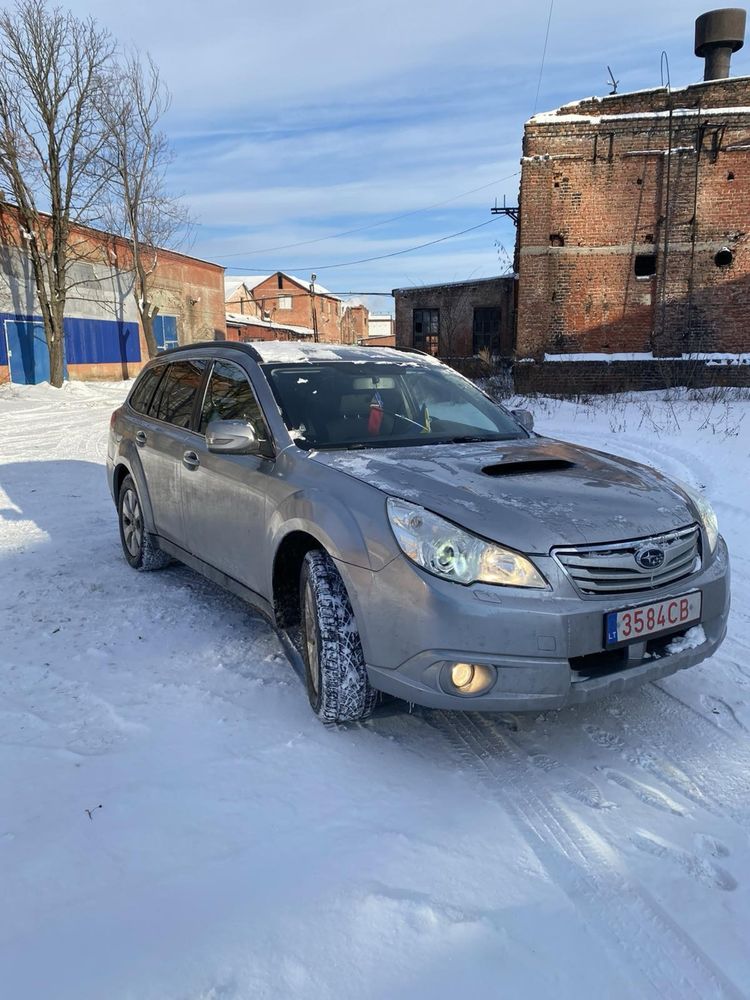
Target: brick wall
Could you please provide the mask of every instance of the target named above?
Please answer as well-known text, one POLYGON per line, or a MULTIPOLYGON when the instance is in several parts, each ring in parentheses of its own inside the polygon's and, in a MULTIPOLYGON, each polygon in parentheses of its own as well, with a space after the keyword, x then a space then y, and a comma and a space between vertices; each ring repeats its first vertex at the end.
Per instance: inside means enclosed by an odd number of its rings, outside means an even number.
POLYGON ((470 282, 399 289, 392 291, 395 298, 395 341, 398 346, 414 346, 413 327, 414 310, 439 309, 439 355, 444 358, 470 357, 473 353, 473 335, 474 309, 480 307, 496 307, 500 309, 499 345, 502 356, 511 356, 513 341, 515 278, 511 277, 499 277, 470 282))
POLYGON ((584 101, 532 119, 525 128, 517 251, 519 277, 516 357, 541 359, 544 353, 645 352, 669 356, 694 351, 744 352, 750 344, 750 78, 705 83, 673 92, 670 98, 665 89, 584 101), (731 264, 717 267, 716 256, 724 248, 731 250, 731 264), (643 268, 652 260, 655 273, 638 276, 636 259, 643 268))
POLYGON ((341 342, 347 344, 356 344, 362 339, 367 337, 369 311, 364 305, 349 305, 344 308, 341 323, 341 342))
POLYGON ((514 391, 520 394, 536 393, 554 396, 567 396, 579 394, 603 394, 636 390, 658 390, 677 387, 702 388, 714 386, 750 388, 750 364, 707 364, 698 360, 685 359, 658 361, 569 362, 515 363, 512 374, 514 391))

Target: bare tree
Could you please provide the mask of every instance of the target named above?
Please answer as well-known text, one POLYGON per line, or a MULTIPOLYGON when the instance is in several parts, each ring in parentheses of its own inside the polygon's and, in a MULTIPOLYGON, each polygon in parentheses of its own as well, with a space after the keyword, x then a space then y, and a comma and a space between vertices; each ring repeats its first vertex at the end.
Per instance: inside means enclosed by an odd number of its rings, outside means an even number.
POLYGON ((0 11, 0 183, 15 201, 18 225, 6 224, 6 235, 30 262, 50 356, 50 380, 54 386, 62 386, 64 371, 64 310, 70 285, 70 261, 75 255, 76 226, 98 221, 97 209, 105 182, 98 161, 103 139, 100 111, 102 74, 115 49, 110 36, 91 19, 82 20, 59 8, 49 8, 43 0, 20 0, 13 10, 0 11))
POLYGON ((109 200, 108 229, 128 241, 134 277, 133 291, 150 358, 158 352, 153 326, 159 308, 152 302, 152 281, 158 265, 158 248, 179 246, 187 237, 191 225, 189 213, 179 198, 169 195, 164 173, 173 156, 168 141, 159 124, 170 105, 171 97, 151 57, 147 55, 144 60, 135 52, 126 56, 120 66, 110 74, 103 107, 107 138, 103 152, 104 172, 109 178, 109 200))
POLYGON ((467 316, 469 312, 469 290, 463 287, 447 293, 440 304, 440 355, 447 358, 454 357, 465 352, 465 339, 467 335, 467 316))

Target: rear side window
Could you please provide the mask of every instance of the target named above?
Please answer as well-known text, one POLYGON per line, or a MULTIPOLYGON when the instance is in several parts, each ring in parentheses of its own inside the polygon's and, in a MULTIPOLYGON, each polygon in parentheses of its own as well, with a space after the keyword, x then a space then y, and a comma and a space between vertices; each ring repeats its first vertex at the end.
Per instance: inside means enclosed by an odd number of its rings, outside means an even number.
POLYGON ((149 410, 149 415, 155 418, 183 428, 189 427, 194 403, 207 365, 205 360, 195 359, 188 361, 174 362, 168 365, 149 410))
POLYGON ((151 401, 158 384, 164 371, 164 366, 157 366, 146 371, 141 375, 134 389, 130 398, 130 406, 139 413, 147 413, 151 401))
POLYGON ((200 422, 200 433, 205 434, 208 423, 213 419, 242 420, 252 424, 260 440, 269 440, 269 435, 261 410, 247 376, 241 367, 231 362, 217 361, 214 365, 205 395, 200 422))

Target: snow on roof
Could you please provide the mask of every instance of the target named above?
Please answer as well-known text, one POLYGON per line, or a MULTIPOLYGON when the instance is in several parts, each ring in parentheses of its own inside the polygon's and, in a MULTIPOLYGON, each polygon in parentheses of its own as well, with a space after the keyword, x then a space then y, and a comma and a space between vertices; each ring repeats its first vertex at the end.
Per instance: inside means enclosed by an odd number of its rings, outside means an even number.
POLYGON ((314 337, 314 331, 309 328, 265 320, 259 317, 250 316, 243 314, 231 313, 227 313, 226 318, 228 323, 234 325, 252 327, 252 326, 261 327, 266 329, 292 332, 307 337, 314 337))
POLYGON ((271 275, 250 275, 229 277, 225 277, 224 281, 225 291, 225 300, 231 298, 242 285, 249 291, 250 291, 264 280, 271 275))
POLYGON ((431 357, 387 348, 381 348, 352 345, 344 345, 323 343, 303 344, 285 341, 263 341, 252 344, 264 362, 279 362, 286 363, 311 362, 327 360, 360 362, 371 361, 406 364, 439 363, 431 357))
MULTIPOLYGON (((307 289, 309 289, 310 281, 302 278, 300 278, 287 272, 280 272, 286 277, 307 289)), ((316 282, 314 286, 315 293, 336 298, 326 287, 316 282)))
MULTIPOLYGON (((625 120, 649 119, 667 119, 671 115, 669 110, 652 112, 648 111, 641 111, 617 114, 560 113, 556 111, 540 113, 532 117, 526 124, 577 123, 600 124, 604 122, 617 122, 625 120)), ((750 107, 746 106, 731 107, 675 108, 671 113, 673 117, 682 117, 716 115, 729 115, 750 114, 750 107)), ((565 107, 574 107, 577 105, 569 105, 565 107)))
MULTIPOLYGON (((290 273, 281 271, 270 274, 233 276, 225 279, 225 300, 231 298, 240 286, 244 285, 250 292, 274 274, 279 273, 309 291, 310 281, 298 277, 290 273)), ((315 294, 324 295, 337 299, 327 288, 316 282, 314 286, 315 294)))

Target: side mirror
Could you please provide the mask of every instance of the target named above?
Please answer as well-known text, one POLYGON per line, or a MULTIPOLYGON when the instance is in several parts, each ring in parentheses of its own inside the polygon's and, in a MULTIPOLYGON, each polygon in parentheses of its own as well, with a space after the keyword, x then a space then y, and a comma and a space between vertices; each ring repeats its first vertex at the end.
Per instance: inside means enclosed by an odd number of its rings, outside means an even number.
POLYGON ((512 409, 512 414, 519 423, 528 431, 533 431, 534 423, 534 417, 530 410, 523 409, 512 409))
POLYGON ((259 439, 253 426, 245 421, 241 420, 230 420, 214 419, 209 422, 206 431, 206 441, 209 452, 228 454, 245 454, 260 455, 262 451, 262 443, 259 439))

